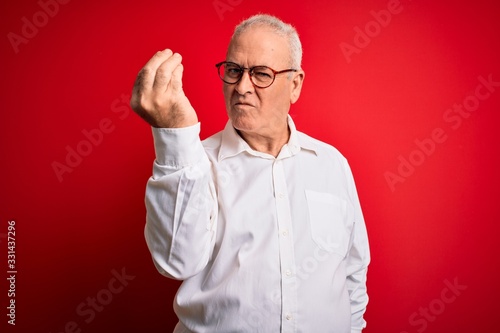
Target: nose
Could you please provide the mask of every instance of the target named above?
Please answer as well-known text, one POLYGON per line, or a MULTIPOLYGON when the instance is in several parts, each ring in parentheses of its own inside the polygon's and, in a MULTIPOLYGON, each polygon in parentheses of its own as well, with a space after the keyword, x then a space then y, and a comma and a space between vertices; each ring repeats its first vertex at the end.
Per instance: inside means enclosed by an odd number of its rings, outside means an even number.
POLYGON ((244 71, 240 80, 235 85, 235 89, 240 95, 244 95, 248 92, 252 92, 254 89, 254 87, 250 77, 250 73, 248 70, 244 70, 244 71))

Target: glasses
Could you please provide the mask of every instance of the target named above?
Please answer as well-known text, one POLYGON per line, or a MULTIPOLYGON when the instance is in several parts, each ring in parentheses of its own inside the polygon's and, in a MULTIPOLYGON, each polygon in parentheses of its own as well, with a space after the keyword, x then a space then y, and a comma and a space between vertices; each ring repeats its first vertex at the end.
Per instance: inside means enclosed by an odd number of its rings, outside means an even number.
POLYGON ((298 69, 288 69, 280 71, 276 71, 266 66, 256 66, 249 68, 245 68, 235 63, 231 62, 224 61, 216 64, 218 71, 219 76, 224 83, 231 84, 235 84, 239 82, 243 76, 244 71, 248 70, 249 72, 250 79, 253 85, 260 88, 266 88, 270 86, 274 82, 276 75, 287 72, 296 72, 298 69))

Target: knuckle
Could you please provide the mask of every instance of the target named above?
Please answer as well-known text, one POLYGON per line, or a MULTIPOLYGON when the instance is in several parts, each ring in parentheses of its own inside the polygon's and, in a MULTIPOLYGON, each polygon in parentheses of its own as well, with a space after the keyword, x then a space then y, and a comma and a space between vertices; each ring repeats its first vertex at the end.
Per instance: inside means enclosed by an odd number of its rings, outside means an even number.
POLYGON ((170 78, 171 74, 171 72, 167 69, 162 67, 158 68, 156 75, 157 73, 157 78, 163 78, 168 80, 170 78))
POLYGON ((150 101, 152 100, 144 95, 140 95, 142 96, 139 96, 138 103, 140 105, 141 109, 148 111, 153 109, 155 108, 151 106, 153 105, 154 107, 154 101, 150 101))
POLYGON ((151 74, 151 68, 150 70, 149 66, 145 66, 139 71, 138 75, 138 79, 144 80, 147 77, 151 74))
POLYGON ((165 76, 166 72, 164 69, 160 68, 158 68, 158 70, 156 72, 156 79, 160 78, 165 76))
POLYGON ((167 104, 166 101, 156 98, 151 101, 151 108, 155 110, 162 110, 167 109, 168 102, 167 104))
POLYGON ((133 110, 137 113, 144 113, 146 110, 147 109, 143 102, 142 100, 141 102, 141 98, 134 98, 132 99, 131 100, 130 105, 132 109, 133 110))
POLYGON ((148 71, 145 69, 141 69, 138 74, 135 81, 134 86, 134 88, 138 90, 138 91, 142 91, 144 84, 148 75, 148 71))

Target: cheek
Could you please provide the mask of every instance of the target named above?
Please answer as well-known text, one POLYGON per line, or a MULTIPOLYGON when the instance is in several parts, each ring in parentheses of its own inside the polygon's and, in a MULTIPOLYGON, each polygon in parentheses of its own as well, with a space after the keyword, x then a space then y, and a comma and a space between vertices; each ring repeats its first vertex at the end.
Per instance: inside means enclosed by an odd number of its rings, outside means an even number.
POLYGON ((232 93, 232 90, 230 86, 226 84, 223 84, 222 90, 225 102, 226 105, 229 106, 230 101, 232 93))
POLYGON ((263 95, 261 100, 267 104, 272 104, 277 107, 277 111, 282 111, 281 109, 286 107, 289 103, 290 98, 289 97, 289 93, 286 87, 282 86, 276 86, 275 89, 268 91, 263 95))

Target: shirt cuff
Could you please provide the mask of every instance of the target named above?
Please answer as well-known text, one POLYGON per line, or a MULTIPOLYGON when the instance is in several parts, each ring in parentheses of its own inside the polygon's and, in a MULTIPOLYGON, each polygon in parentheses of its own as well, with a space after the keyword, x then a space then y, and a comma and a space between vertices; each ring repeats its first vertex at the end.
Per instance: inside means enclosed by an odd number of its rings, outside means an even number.
POLYGON ((200 128, 200 123, 188 127, 178 128, 156 128, 152 127, 152 131, 154 140, 154 144, 157 164, 177 168, 181 168, 195 164, 203 158, 204 154, 204 149, 199 138, 200 128))

